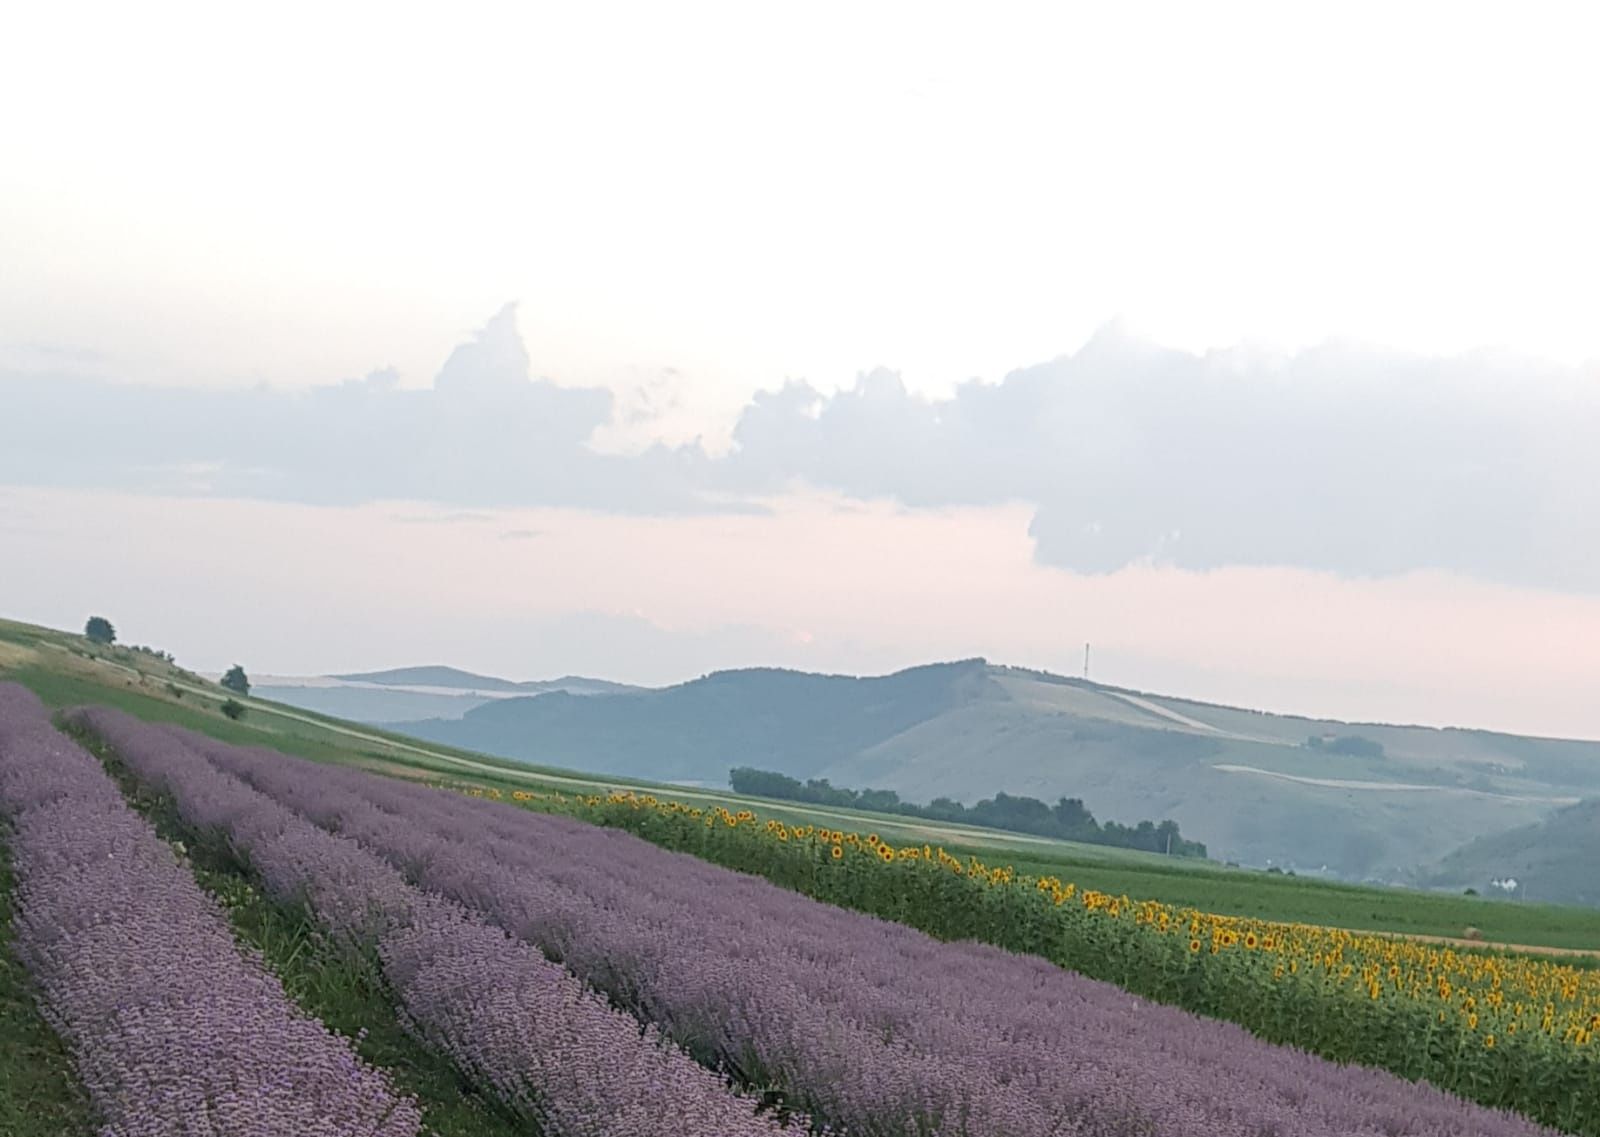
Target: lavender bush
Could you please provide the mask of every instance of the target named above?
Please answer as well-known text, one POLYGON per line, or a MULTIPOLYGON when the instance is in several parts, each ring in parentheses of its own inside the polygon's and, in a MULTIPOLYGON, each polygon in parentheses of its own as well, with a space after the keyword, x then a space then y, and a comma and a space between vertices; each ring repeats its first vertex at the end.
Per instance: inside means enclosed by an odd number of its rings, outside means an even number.
POLYGON ((296 811, 381 853, 418 882, 478 910, 628 1005, 707 1060, 720 1061, 754 1083, 773 1083, 821 1117, 855 1134, 1058 1134, 1249 1137, 1328 1137, 1343 1135, 1519 1137, 1551 1131, 1382 1072, 1334 1064, 1253 1038, 1242 1029, 1150 1003, 1031 958, 975 944, 943 944, 902 926, 826 906, 760 881, 657 848, 626 834, 262 751, 239 750, 190 736, 192 746, 296 811))
POLYGON ((612 1009, 598 995, 534 948, 456 904, 413 888, 394 868, 352 841, 329 834, 209 763, 183 739, 111 710, 76 711, 74 720, 104 737, 138 778, 170 794, 188 825, 226 835, 276 897, 306 902, 317 918, 352 947, 374 944, 384 973, 415 1033, 554 1137, 656 1137, 670 1120, 672 1132, 710 1137, 773 1137, 785 1130, 772 1115, 758 1115, 755 1100, 733 1093, 724 1081, 649 1028, 612 1009))
POLYGON ((94 1106, 105 1122, 101 1137, 410 1137, 420 1129, 420 1107, 394 1091, 386 1076, 362 1063, 347 1042, 295 1007, 275 978, 234 943, 226 917, 149 825, 131 811, 97 761, 51 728, 45 709, 31 693, 13 684, 0 684, 0 811, 10 823, 16 890, 15 939, 18 955, 38 984, 43 1014, 67 1045, 94 1106))

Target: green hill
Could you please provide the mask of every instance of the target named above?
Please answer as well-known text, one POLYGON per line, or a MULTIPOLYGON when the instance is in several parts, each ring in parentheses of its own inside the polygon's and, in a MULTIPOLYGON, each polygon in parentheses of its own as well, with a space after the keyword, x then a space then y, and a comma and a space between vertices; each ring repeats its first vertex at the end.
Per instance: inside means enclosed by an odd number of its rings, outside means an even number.
POLYGON ((982 695, 989 681, 982 661, 917 668, 880 678, 864 679, 768 669, 716 673, 678 687, 597 698, 560 693, 485 703, 455 722, 407 724, 419 736, 511 757, 532 759, 633 777, 724 786, 730 767, 747 763, 785 772, 810 771, 850 757, 982 695))
POLYGON ((1470 887, 1485 895, 1493 894, 1495 881, 1516 880, 1512 895, 1547 903, 1600 906, 1600 800, 1591 800, 1559 811, 1543 821, 1503 833, 1482 837, 1449 854, 1420 877, 1429 886, 1459 889, 1470 887))
POLYGON ((1000 791, 1050 800, 1079 797, 1104 820, 1171 817, 1215 854, 1247 864, 1287 866, 1359 879, 1406 880, 1420 867, 1479 837, 1521 829, 1585 797, 1600 797, 1600 743, 1536 739, 1478 731, 1339 722, 1275 715, 1140 693, 971 659, 866 679, 765 669, 717 673, 676 687, 596 698, 556 695, 498 700, 475 708, 456 721, 410 722, 407 732, 440 742, 504 756, 636 778, 720 786, 733 766, 754 766, 797 778, 826 777, 836 785, 892 789, 913 802, 943 796, 970 803, 1000 791))

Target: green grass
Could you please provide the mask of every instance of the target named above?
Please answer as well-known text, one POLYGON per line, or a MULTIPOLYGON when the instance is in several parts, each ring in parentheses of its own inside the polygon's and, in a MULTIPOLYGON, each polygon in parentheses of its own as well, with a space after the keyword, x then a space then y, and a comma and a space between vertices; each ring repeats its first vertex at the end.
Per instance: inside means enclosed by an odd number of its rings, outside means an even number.
POLYGON ((275 902, 256 888, 247 865, 223 841, 183 826, 170 802, 141 788, 101 745, 79 732, 70 732, 105 761, 133 806, 153 823, 164 840, 183 842, 198 883, 223 904, 240 942, 259 951, 295 1002, 330 1028, 350 1038, 365 1061, 390 1073, 399 1090, 415 1095, 424 1108, 425 1131, 441 1137, 533 1137, 538 1131, 494 1100, 479 1093, 450 1062, 426 1048, 405 1031, 375 959, 344 950, 322 935, 304 907, 275 902))
POLYGON ((77 1080, 67 1050, 38 1012, 32 982, 12 951, 11 901, 15 883, 8 852, 9 831, 0 822, 0 1133, 8 1137, 89 1137, 96 1128, 87 1098, 77 1080))
POLYGON ((53 709, 86 703, 115 707, 148 721, 169 722, 205 733, 224 741, 244 745, 265 745, 320 761, 348 761, 356 749, 328 732, 314 728, 294 729, 298 725, 291 720, 282 725, 262 721, 267 716, 249 715, 242 721, 229 720, 217 710, 225 696, 211 698, 189 693, 175 699, 160 681, 141 684, 132 677, 109 676, 110 681, 92 673, 65 672, 44 662, 15 667, 4 676, 30 688, 53 709))

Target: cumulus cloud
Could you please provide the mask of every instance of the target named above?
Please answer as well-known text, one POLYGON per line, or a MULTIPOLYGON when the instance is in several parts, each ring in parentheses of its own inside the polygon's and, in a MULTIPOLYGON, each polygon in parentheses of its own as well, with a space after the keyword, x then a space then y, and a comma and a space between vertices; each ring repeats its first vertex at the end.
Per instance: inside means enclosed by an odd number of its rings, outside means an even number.
POLYGON ((863 375, 853 389, 826 399, 801 382, 753 400, 735 431, 737 450, 722 473, 735 484, 777 485, 790 478, 855 495, 888 495, 915 506, 1026 501, 1037 508, 1031 529, 1042 562, 1093 574, 1145 561, 1203 570, 1228 565, 1283 565, 1367 576, 1437 568, 1506 582, 1584 590, 1600 585, 1600 376, 1486 354, 1446 360, 1399 356, 1336 343, 1285 357, 1241 349, 1200 356, 1153 347, 1112 327, 1075 355, 1015 371, 998 384, 968 383, 942 401, 918 397, 887 371, 863 375))
POLYGON ((1333 343, 1287 356, 1240 348, 1200 355, 1161 349, 1109 326, 1075 354, 1015 371, 997 383, 970 382, 940 400, 913 393, 895 373, 879 368, 832 396, 799 381, 754 396, 737 422, 732 452, 714 459, 698 446, 654 446, 637 455, 599 454, 590 442, 631 415, 602 388, 568 388, 535 377, 510 305, 447 358, 431 389, 405 389, 391 370, 311 391, 160 389, 38 373, 0 378, 1 483, 96 487, 330 503, 402 498, 457 510, 544 504, 642 515, 750 508, 759 497, 803 484, 859 498, 891 498, 913 508, 1026 502, 1034 511, 1031 530, 1041 562, 1095 574, 1146 561, 1202 570, 1228 565, 1283 565, 1365 576, 1437 568, 1496 581, 1586 591, 1600 586, 1600 375, 1487 354, 1435 360, 1333 343))

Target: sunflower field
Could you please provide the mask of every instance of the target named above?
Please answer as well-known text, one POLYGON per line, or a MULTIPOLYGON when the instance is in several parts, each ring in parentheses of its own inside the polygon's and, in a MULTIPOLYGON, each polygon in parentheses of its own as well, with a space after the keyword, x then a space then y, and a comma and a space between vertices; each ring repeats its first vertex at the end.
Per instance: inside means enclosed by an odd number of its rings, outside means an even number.
MULTIPOLYGON (((1455 947, 1322 927, 1225 916, 1088 890, 1052 876, 1033 877, 928 845, 896 847, 871 834, 761 819, 749 810, 704 809, 644 794, 576 796, 519 791, 503 795, 533 809, 573 814, 783 885, 822 900, 914 926, 944 940, 971 939, 1038 956, 1153 999, 1240 1024, 1263 1038, 1296 1046, 1337 1061, 1381 1067, 1407 1078, 1427 1081, 1488 1105, 1516 1110, 1572 1132, 1600 1135, 1600 972, 1544 957, 1455 947)), ((498 798, 500 790, 468 789, 469 793, 498 798)))

